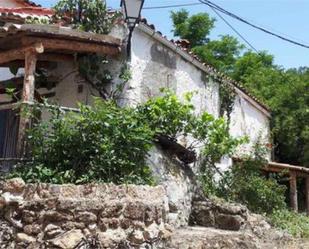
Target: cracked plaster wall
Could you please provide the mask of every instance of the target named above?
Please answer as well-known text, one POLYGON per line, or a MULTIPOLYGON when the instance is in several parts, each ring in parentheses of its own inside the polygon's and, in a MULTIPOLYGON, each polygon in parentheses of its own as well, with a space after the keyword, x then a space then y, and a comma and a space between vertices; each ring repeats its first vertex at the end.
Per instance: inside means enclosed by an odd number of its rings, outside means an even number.
MULTIPOLYGON (((186 92, 195 92, 192 102, 195 107, 197 114, 206 111, 212 114, 216 117, 219 117, 220 102, 219 97, 219 84, 201 70, 185 60, 178 54, 145 33, 138 29, 135 29, 132 39, 131 61, 130 61, 132 76, 132 80, 128 83, 128 87, 126 93, 129 105, 135 105, 160 94, 160 88, 168 88, 173 90, 181 99, 186 92)), ((156 147, 150 154, 149 159, 149 163, 152 167, 157 177, 157 180, 166 188, 169 199, 170 210, 174 210, 169 216, 170 222, 178 226, 186 226, 191 208, 191 200, 193 193, 193 189, 196 184, 190 175, 196 170, 195 165, 186 166, 188 170, 179 163, 174 161, 156 147)), ((233 136, 248 136, 251 142, 247 145, 240 148, 237 154, 245 153, 252 150, 252 146, 259 136, 263 138, 264 142, 269 142, 269 121, 268 117, 241 96, 237 96, 235 102, 234 109, 231 115, 230 131, 233 136)), ((224 157, 218 165, 222 170, 226 169, 232 165, 232 160, 224 157)), ((185 145, 189 141, 182 138, 179 142, 185 145)))

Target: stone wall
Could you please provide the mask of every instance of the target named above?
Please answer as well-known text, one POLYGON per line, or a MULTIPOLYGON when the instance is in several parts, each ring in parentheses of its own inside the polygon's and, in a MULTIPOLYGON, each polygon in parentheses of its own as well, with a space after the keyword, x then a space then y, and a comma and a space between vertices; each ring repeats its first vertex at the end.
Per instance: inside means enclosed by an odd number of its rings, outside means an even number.
POLYGON ((161 186, 155 187, 127 185, 118 186, 110 184, 91 184, 78 186, 70 185, 32 184, 26 184, 20 179, 12 179, 1 184, 0 209, 0 248, 88 248, 89 244, 94 246, 90 248, 149 248, 166 237, 170 233, 166 221, 166 216, 168 211, 167 198, 165 191, 161 186))

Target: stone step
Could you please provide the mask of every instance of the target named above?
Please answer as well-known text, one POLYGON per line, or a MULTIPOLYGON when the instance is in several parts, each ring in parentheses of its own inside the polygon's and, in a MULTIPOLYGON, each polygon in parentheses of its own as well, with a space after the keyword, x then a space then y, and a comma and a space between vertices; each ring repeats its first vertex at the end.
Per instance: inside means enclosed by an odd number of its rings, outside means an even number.
POLYGON ((271 240, 268 238, 259 238, 253 234, 248 231, 234 231, 222 230, 213 228, 199 227, 188 227, 176 230, 175 231, 170 239, 167 243, 165 249, 308 249, 309 243, 303 243, 299 241, 285 241, 278 239, 271 240))

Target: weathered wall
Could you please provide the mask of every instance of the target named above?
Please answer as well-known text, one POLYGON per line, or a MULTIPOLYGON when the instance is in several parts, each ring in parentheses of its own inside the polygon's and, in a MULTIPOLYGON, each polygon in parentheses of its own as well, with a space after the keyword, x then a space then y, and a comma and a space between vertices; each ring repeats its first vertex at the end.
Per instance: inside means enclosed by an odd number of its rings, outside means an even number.
POLYGON ((150 153, 147 163, 150 166, 154 173, 154 177, 158 184, 159 184, 165 188, 168 197, 169 213, 167 217, 168 222, 176 227, 184 226, 188 225, 189 218, 191 211, 191 204, 195 186, 194 182, 194 178, 191 171, 189 166, 184 165, 180 162, 174 159, 170 155, 156 147, 154 147, 150 153))
MULTIPOLYGON (((180 98, 187 92, 195 92, 192 102, 195 107, 197 114, 206 111, 219 118, 220 103, 219 94, 219 83, 203 71, 163 43, 156 39, 154 34, 150 35, 141 28, 136 28, 132 37, 131 64, 132 79, 129 83, 126 92, 128 104, 135 105, 160 94, 160 88, 168 88, 174 90, 180 98)), ((185 166, 178 162, 174 162, 160 150, 155 149, 150 153, 149 162, 161 183, 166 189, 169 197, 171 209, 176 211, 170 215, 173 224, 177 226, 186 225, 191 209, 191 204, 192 192, 195 185, 194 178, 188 175, 196 170, 196 165, 185 166)), ((249 144, 239 148, 237 155, 245 154, 252 151, 252 147, 258 138, 262 138, 265 143, 269 143, 269 121, 268 117, 248 100, 248 96, 238 93, 235 100, 233 112, 231 114, 230 130, 232 135, 236 137, 248 136, 250 140, 249 144)), ((231 158, 224 158, 217 166, 224 170, 232 165, 231 158)), ((179 142, 184 145, 191 142, 181 138, 179 142)))
MULTIPOLYGON (((195 93, 193 97, 192 102, 196 109, 196 113, 200 113, 206 111, 217 117, 219 116, 220 103, 219 96, 219 83, 213 80, 212 77, 207 77, 206 73, 185 59, 177 53, 139 29, 135 29, 132 41, 132 51, 131 68, 133 75, 132 81, 130 83, 130 89, 129 94, 132 101, 144 102, 148 98, 159 95, 162 87, 173 89, 180 98, 186 93, 191 92, 195 93)), ((236 137, 248 136, 251 143, 244 148, 246 153, 252 149, 252 145, 260 137, 264 143, 269 143, 269 117, 259 109, 252 105, 248 99, 250 97, 238 93, 231 116, 231 121, 230 130, 232 135, 236 137)))
POLYGON ((166 222, 166 215, 168 211, 166 191, 161 187, 157 187, 126 185, 119 186, 106 184, 97 185, 93 184, 77 186, 73 185, 26 184, 20 179, 13 179, 1 184, 0 189, 0 248, 42 248, 43 244, 47 248, 89 248, 87 247, 77 247, 92 241, 99 243, 104 248, 133 248, 128 246, 136 246, 136 248, 145 248, 164 238, 168 233, 166 222), (117 247, 121 245, 125 247, 117 247))
MULTIPOLYGON (((236 154, 247 154, 251 151, 253 146, 255 142, 260 141, 266 143, 264 144, 270 143, 270 129, 269 118, 260 111, 255 108, 244 98, 238 95, 235 100, 234 107, 233 111, 231 115, 230 128, 230 132, 234 137, 247 136, 249 139, 249 144, 242 146, 236 154)), ((270 155, 268 155, 268 159, 270 159, 270 155)))

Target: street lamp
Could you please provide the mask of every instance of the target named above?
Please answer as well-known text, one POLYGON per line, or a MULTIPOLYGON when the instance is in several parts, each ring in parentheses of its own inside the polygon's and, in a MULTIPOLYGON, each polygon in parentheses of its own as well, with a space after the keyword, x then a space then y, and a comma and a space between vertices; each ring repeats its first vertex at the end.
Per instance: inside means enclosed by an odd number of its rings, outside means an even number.
POLYGON ((129 31, 128 44, 127 51, 128 49, 128 56, 130 52, 131 40, 132 34, 134 29, 136 25, 140 20, 141 11, 145 0, 121 0, 121 5, 123 14, 126 22, 128 26, 129 31))

